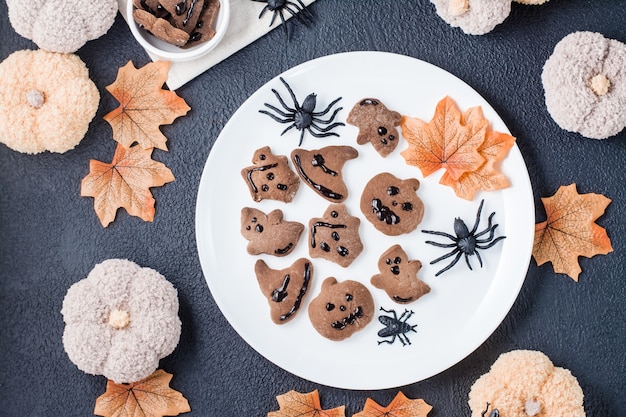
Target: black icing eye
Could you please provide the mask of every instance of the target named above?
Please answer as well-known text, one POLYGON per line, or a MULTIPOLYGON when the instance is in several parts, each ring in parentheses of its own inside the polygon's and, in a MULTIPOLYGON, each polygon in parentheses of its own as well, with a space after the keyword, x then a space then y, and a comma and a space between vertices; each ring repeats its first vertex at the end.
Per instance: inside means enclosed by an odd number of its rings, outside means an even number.
POLYGON ((395 259, 394 257, 394 262, 395 264, 399 264, 401 263, 401 259, 400 257, 396 257, 395 259))
POLYGON ((335 306, 335 305, 331 303, 327 303, 326 305, 326 309, 327 311, 331 311, 334 310, 335 306))
POLYGON ((387 130, 384 126, 379 126, 377 130, 377 131, 380 136, 386 135, 388 131, 387 130))
POLYGON ((340 311, 346 311, 346 307, 343 305, 340 306, 340 311))
POLYGON ((246 225, 246 230, 251 230, 251 226, 249 224, 247 227, 246 225))
POLYGON ((339 241, 340 237, 338 233, 335 231, 333 232, 332 232, 331 236, 335 241, 339 241))
POLYGON ((330 252, 330 247, 326 242, 322 242, 320 245, 320 247, 323 251, 328 252, 330 252))
POLYGON ((398 194, 399 194, 400 191, 398 187, 393 186, 389 186, 387 189, 387 194, 390 196, 394 196, 398 194))
POLYGON ((389 258, 387 258, 386 261, 385 261, 387 265, 391 265, 392 264, 392 260, 389 258))
POLYGON ((260 188, 264 191, 267 192, 269 190, 269 186, 266 184, 265 184, 260 188))
POLYGON ((274 178, 274 173, 268 173, 266 176, 266 178, 270 181, 272 181, 274 178))
POLYGON ((338 213, 337 211, 333 211, 330 213, 331 217, 336 218, 338 217, 338 213))
POLYGON ((402 204, 402 210, 407 211, 411 211, 413 210, 413 206, 410 202, 406 202, 402 204))
POLYGON ((352 295, 348 293, 345 295, 345 299, 348 303, 349 302, 353 300, 353 295, 352 295))
POLYGON ((260 160, 264 160, 266 159, 266 155, 265 154, 261 154, 260 156, 259 154, 259 158, 260 160))
POLYGON ((259 224, 255 227, 255 231, 259 233, 262 233, 263 231, 263 226, 259 224))

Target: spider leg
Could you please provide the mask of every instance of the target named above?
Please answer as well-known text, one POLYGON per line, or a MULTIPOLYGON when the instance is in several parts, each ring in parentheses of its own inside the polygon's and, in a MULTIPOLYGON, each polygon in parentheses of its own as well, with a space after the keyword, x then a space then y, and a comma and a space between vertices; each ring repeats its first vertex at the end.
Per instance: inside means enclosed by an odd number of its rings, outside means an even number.
MULTIPOLYGON (((279 102, 286 111, 293 113, 294 113, 298 110, 296 108, 292 108, 288 106, 278 92, 274 89, 270 90, 272 91, 278 100, 279 102)), ((295 104, 298 109, 299 107, 297 101, 294 101, 295 104)))
POLYGON ((499 241, 507 237, 505 236, 500 236, 489 243, 489 244, 484 246, 476 244, 476 248, 483 249, 487 249, 493 246, 499 241))
POLYGON ((484 201, 484 199, 482 199, 477 212, 476 221, 470 233, 470 235, 472 235, 476 232, 478 225, 480 221, 480 215, 483 207, 484 201))
POLYGON ((482 259, 478 251, 475 251, 475 253, 479 261, 480 266, 482 269, 483 265, 482 259))
MULTIPOLYGON (((488 225, 486 229, 479 233, 475 235, 475 237, 479 237, 483 235, 489 231, 492 227, 492 219, 495 214, 495 212, 494 212, 489 216, 488 221, 488 225)), ((495 227, 498 225, 495 225, 494 228, 495 230, 495 227)))
MULTIPOLYGON (((299 103, 293 91, 287 82, 281 77, 280 76, 280 81, 284 84, 288 91, 294 103, 296 109, 300 109, 301 108, 299 103)), ((297 110, 293 110, 294 112, 297 110)))
POLYGON ((281 136, 285 134, 286 132, 295 127, 295 123, 293 124, 292 124, 285 129, 284 129, 282 133, 281 131, 281 136))
POLYGON ((332 122, 336 116, 339 111, 343 109, 343 107, 338 107, 329 118, 325 120, 318 117, 317 118, 318 114, 314 113, 312 115, 314 120, 322 124, 328 124, 332 122))
POLYGON ((322 138, 332 136, 339 136, 336 132, 318 133, 313 131, 311 128, 311 126, 310 126, 305 129, 311 134, 311 135, 318 138, 322 138))
POLYGON ((265 106, 273 110, 281 116, 291 120, 291 121, 295 121, 293 114, 287 113, 270 104, 266 103, 264 103, 265 106))
MULTIPOLYGON (((301 146, 303 141, 305 131, 304 128, 301 132, 299 143, 298 147, 299 146, 301 146)), ((295 125, 296 124, 292 125, 295 126, 295 125)))
POLYGON ((312 22, 313 22, 313 15, 311 12, 301 0, 297 0, 301 7, 302 14, 312 22))
POLYGON ((288 12, 300 22, 306 26, 308 27, 310 22, 309 23, 308 16, 307 15, 307 19, 305 19, 301 16, 299 12, 302 11, 297 5, 291 2, 287 2, 284 8, 287 12, 288 12), (294 11, 289 7, 290 5, 294 7, 294 11))
POLYGON ((458 240, 457 239, 456 237, 446 233, 442 232, 434 231, 422 230, 423 233, 431 234, 435 235, 442 236, 446 237, 454 241, 458 240))
MULTIPOLYGON (((476 243, 486 243, 490 242, 493 238, 494 236, 495 230, 498 226, 497 224, 484 232, 489 231, 490 233, 488 237, 484 239, 476 239, 476 243)), ((480 236, 480 235, 481 234, 477 235, 474 237, 480 236)))
POLYGON ((430 262, 431 265, 436 263, 440 261, 448 258, 452 256, 457 253, 460 253, 460 249, 457 247, 452 251, 430 262))
MULTIPOLYGON (((343 98, 341 96, 333 101, 323 110, 319 112, 314 112, 313 111, 312 116, 321 116, 327 114, 334 105, 335 104, 343 98)), ((328 122, 332 121, 338 111, 342 109, 343 108, 338 108, 328 122)))
POLYGON ((457 247, 457 244, 455 243, 445 244, 433 241, 427 241, 424 243, 428 244, 432 244, 431 245, 444 248, 448 248, 457 247))
MULTIPOLYGON (((262 17, 269 8, 269 5, 266 5, 261 11, 258 17, 258 19, 262 18, 262 17)), ((261 2, 261 0, 252 0, 254 1, 261 2)), ((271 24, 270 25, 271 27, 271 24)))
POLYGON ((341 126, 345 126, 345 124, 341 122, 337 122, 331 125, 327 126, 323 128, 312 122, 310 126, 310 127, 315 129, 316 130, 321 133, 324 133, 329 131, 336 127, 341 126))
POLYGON ((470 270, 474 270, 473 269, 470 263, 469 258, 469 254, 466 253, 465 256, 466 263, 470 270))
POLYGON ((277 122, 282 123, 288 123, 293 122, 293 119, 282 119, 274 114, 264 110, 259 110, 260 113, 265 114, 271 117, 271 118, 277 122))
MULTIPOLYGON (((457 263, 460 258, 462 254, 463 253, 459 250, 454 252, 458 252, 457 255, 453 261, 447 266, 435 274, 435 276, 438 276, 444 272, 445 272, 451 268, 457 263)), ((432 261, 431 264, 433 263, 432 261)))

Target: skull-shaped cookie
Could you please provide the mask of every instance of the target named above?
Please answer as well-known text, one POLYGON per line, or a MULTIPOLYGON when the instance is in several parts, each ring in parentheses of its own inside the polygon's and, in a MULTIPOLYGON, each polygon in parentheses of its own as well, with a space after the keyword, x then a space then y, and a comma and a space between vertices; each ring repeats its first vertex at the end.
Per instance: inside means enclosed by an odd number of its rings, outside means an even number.
POLYGON ((268 146, 255 150, 252 160, 253 165, 245 168, 240 172, 246 182, 253 200, 258 202, 264 199, 269 199, 290 202, 295 195, 299 187, 299 177, 288 167, 288 160, 286 156, 277 156, 273 154, 268 146))
POLYGON ((290 267, 280 270, 271 269, 264 260, 258 260, 255 265, 255 272, 259 286, 263 294, 267 298, 270 308, 270 315, 273 322, 277 324, 283 324, 293 319, 298 312, 302 302, 310 286, 314 271, 312 263, 307 258, 300 258, 293 263, 290 267))
POLYGON ((304 228, 304 226, 298 222, 284 221, 282 211, 278 209, 274 210, 267 215, 260 210, 254 208, 244 207, 241 211, 241 233, 249 242, 247 246, 248 253, 252 255, 256 255, 264 253, 281 257, 287 255, 292 252, 295 247, 304 228))
POLYGON ((291 154, 291 158, 298 174, 309 187, 322 197, 331 202, 341 202, 345 200, 348 194, 348 189, 343 179, 342 169, 346 161, 357 158, 358 152, 353 148, 349 146, 329 146, 316 150, 294 149, 291 154))
POLYGON ((370 141, 374 148, 381 156, 385 157, 396 149, 399 142, 399 134, 397 128, 401 121, 402 116, 398 112, 388 109, 379 99, 373 98, 365 98, 355 104, 348 116, 347 122, 359 128, 359 132, 357 138, 357 142, 360 146, 370 141))
POLYGON ((336 263, 343 267, 348 267, 362 251, 363 247, 358 231, 360 224, 360 219, 348 214, 346 206, 342 204, 331 204, 325 212, 323 218, 312 218, 309 223, 310 238, 309 239, 309 253, 311 257, 321 257, 336 263))
POLYGON ((376 288, 383 289, 392 300, 401 304, 407 304, 430 292, 430 287, 424 282, 417 278, 417 274, 423 264, 418 260, 409 260, 407 255, 400 245, 396 244, 383 253, 380 258, 378 264, 380 274, 372 276, 370 283, 376 288))
POLYGON ((348 338, 371 322, 374 315, 374 302, 370 292, 364 285, 356 281, 350 280, 339 282, 332 276, 323 281, 320 294, 311 301, 308 310, 310 320, 316 330, 323 336, 331 340, 338 341, 348 338))
POLYGON ((389 173, 380 173, 374 177, 367 183, 361 196, 360 207, 364 215, 378 230, 387 235, 395 236, 413 231, 422 220, 424 212, 424 205, 416 193, 420 183, 416 178, 400 179, 389 173))

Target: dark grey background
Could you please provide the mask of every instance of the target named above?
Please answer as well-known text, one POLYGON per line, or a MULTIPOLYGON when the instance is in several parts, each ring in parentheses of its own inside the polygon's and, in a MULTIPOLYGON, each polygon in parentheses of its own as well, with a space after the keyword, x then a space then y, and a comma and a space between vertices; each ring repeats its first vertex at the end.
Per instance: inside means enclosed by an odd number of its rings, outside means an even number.
MULTIPOLYGON (((84 374, 69 361, 61 343, 63 324, 59 309, 69 285, 85 277, 95 264, 109 258, 127 258, 162 272, 178 289, 183 330, 178 348, 160 366, 175 375, 171 384, 189 399, 193 416, 261 416, 278 408, 274 397, 293 388, 304 393, 318 388, 325 409, 345 404, 348 417, 361 410, 367 396, 386 406, 399 389, 366 392, 334 389, 297 378, 262 358, 233 331, 212 299, 199 266, 194 233, 195 202, 201 172, 212 145, 223 126, 245 99, 274 76, 302 62, 332 53, 359 50, 389 51, 416 57, 439 66, 466 81, 489 101, 511 130, 527 164, 534 192, 537 222, 546 218, 539 197, 552 195, 558 187, 576 182, 580 193, 601 193, 614 200, 598 223, 607 229, 615 252, 580 261, 583 269, 579 284, 532 261, 524 286, 509 315, 485 344, 454 367, 425 381, 401 388, 408 397, 421 397, 435 407, 429 417, 468 416, 467 395, 472 384, 501 353, 518 348, 542 350, 559 366, 570 369, 584 389, 587 415, 609 417, 626 415, 626 274, 625 238, 626 232, 626 130, 609 140, 595 141, 560 129, 546 111, 540 77, 542 67, 557 42, 572 31, 591 30, 626 43, 626 3, 621 0, 553 0, 539 7, 514 4, 509 18, 490 33, 479 37, 466 35, 440 20, 429 1, 365 0, 319 0, 310 7, 316 23, 308 28, 290 21, 291 41, 276 29, 178 90, 193 110, 164 129, 170 152, 155 151, 154 158, 170 166, 177 181, 152 190, 158 204, 154 223, 146 223, 121 211, 108 229, 101 226, 93 210, 93 199, 80 197, 80 181, 88 172, 90 158, 110 162, 115 148, 110 128, 101 117, 118 105, 104 87, 115 80, 117 69, 131 59, 138 67, 150 62, 119 15, 109 33, 78 50, 102 96, 99 109, 85 138, 76 149, 64 154, 23 155, 0 145, 0 416, 92 416, 95 398, 105 391, 105 378, 84 374)), ((34 44, 16 34, 8 21, 6 4, 0 1, 0 60, 19 49, 35 48, 34 44)))

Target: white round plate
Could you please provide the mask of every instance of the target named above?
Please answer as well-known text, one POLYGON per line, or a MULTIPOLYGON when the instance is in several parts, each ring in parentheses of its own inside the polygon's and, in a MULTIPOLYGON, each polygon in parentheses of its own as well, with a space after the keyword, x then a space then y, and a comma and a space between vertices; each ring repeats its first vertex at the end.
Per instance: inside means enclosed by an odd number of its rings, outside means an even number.
MULTIPOLYGON (((200 182, 196 210, 196 233, 200 262, 210 290, 218 306, 233 327, 250 346, 273 363, 298 376, 322 384, 343 389, 380 389, 396 387, 426 379, 449 368, 467 356, 485 341, 502 321, 518 295, 528 268, 534 232, 533 197, 526 166, 516 145, 500 166, 512 186, 501 191, 479 192, 471 202, 456 197, 452 189, 439 184, 443 169, 424 179, 417 167, 407 165, 400 153, 408 145, 403 138, 397 149, 385 159, 379 156, 370 144, 356 145, 357 128, 347 124, 334 129, 341 137, 316 138, 307 133, 301 146, 307 149, 318 149, 330 145, 351 145, 359 151, 359 157, 344 164, 343 174, 350 193, 345 202, 350 214, 361 219, 359 231, 364 247, 363 253, 346 269, 323 259, 308 257, 308 219, 322 216, 329 204, 303 183, 291 203, 264 200, 258 203, 253 201, 240 171, 250 165, 254 150, 268 145, 275 155, 289 155, 298 145, 300 134, 295 128, 280 136, 285 126, 258 112, 268 103, 280 106, 271 90, 276 89, 288 105, 292 101, 277 76, 256 92, 239 108, 226 125, 211 150, 200 182), (415 312, 408 323, 417 325, 416 332, 407 333, 411 345, 379 343, 378 331, 384 327, 377 319, 379 312, 369 325, 346 340, 338 342, 328 340, 319 335, 310 323, 307 311, 309 302, 318 295, 323 280, 328 276, 359 281, 370 288, 377 308, 395 309, 399 316, 406 308, 415 312), (423 221, 413 233, 395 237, 386 236, 376 230, 361 213, 359 203, 363 187, 372 176, 385 171, 404 179, 414 177, 422 183, 417 193, 426 207, 423 221), (272 269, 284 269, 300 257, 311 259, 315 270, 311 286, 297 316, 285 325, 276 325, 270 320, 268 303, 260 291, 254 271, 254 263, 262 257, 272 269), (420 230, 437 230, 452 233, 454 217, 460 217, 472 228, 481 199, 485 200, 479 231, 486 227, 488 214, 495 212, 494 223, 498 223, 497 234, 507 237, 481 254, 484 265, 480 268, 476 256, 471 256, 473 270, 469 270, 462 258, 454 268, 435 278, 435 273, 447 264, 448 260, 432 265, 428 263, 448 250, 425 244, 431 237, 420 230), (246 251, 247 242, 239 232, 242 207, 255 207, 267 213, 277 207, 283 211, 285 219, 305 224, 305 230, 294 252, 285 257, 251 256, 246 251), (379 273, 377 263, 381 254, 395 243, 402 245, 410 259, 420 259, 424 265, 417 276, 431 286, 431 292, 409 305, 396 304, 369 282, 372 275, 379 273)), ((351 107, 365 97, 376 97, 388 107, 404 115, 430 121, 437 103, 447 95, 453 98, 462 111, 480 105, 493 130, 510 133, 495 111, 476 91, 446 71, 414 58, 382 52, 352 52, 328 56, 304 63, 280 75, 290 84, 300 104, 309 93, 317 93, 317 111, 323 109, 335 98, 342 97, 336 121, 345 122, 351 107)))

